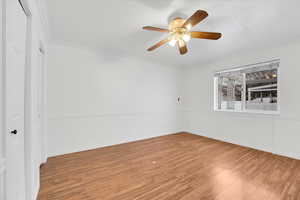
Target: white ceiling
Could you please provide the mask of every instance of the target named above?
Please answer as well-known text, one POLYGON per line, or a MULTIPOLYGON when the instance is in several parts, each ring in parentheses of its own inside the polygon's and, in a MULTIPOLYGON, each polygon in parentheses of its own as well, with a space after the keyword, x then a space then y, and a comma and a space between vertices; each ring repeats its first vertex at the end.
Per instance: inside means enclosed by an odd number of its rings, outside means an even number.
POLYGON ((46 0, 47 2, 52 40, 62 42, 86 46, 97 50, 103 56, 115 58, 125 56, 137 56, 143 59, 155 60, 162 63, 176 65, 194 65, 201 62, 204 62, 245 49, 256 49, 277 46, 286 43, 292 42, 300 38, 300 25, 299 21, 300 17, 300 0, 110 0, 106 1, 102 0, 46 0), (161 27, 167 27, 168 20, 175 16, 187 17, 193 14, 198 9, 202 9, 207 11, 210 16, 192 30, 212 31, 221 32, 224 37, 217 41, 193 39, 188 45, 189 51, 187 55, 180 56, 177 49, 167 45, 158 49, 154 52, 147 52, 146 48, 166 36, 162 33, 146 31, 142 30, 142 26, 149 25, 161 27))

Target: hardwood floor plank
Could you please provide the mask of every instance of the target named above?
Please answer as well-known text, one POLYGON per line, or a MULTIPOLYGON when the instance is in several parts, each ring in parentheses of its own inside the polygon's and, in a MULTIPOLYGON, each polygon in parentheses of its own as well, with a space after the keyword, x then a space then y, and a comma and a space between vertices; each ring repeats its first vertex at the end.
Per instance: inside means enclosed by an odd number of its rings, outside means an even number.
POLYGON ((135 142, 107 147, 81 152, 49 158, 48 163, 41 168, 41 188, 38 199, 43 200, 171 200, 288 200, 300 200, 300 161, 249 148, 239 146, 187 133, 179 133, 135 142))

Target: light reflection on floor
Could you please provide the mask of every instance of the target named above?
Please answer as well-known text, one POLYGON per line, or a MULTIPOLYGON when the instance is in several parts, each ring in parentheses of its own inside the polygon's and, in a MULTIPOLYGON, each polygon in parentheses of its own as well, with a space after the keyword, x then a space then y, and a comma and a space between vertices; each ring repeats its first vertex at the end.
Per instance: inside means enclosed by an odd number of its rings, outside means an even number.
POLYGON ((271 190, 269 190, 261 183, 254 183, 254 181, 248 180, 244 180, 244 178, 233 172, 229 170, 220 169, 218 168, 213 168, 215 174, 216 174, 213 178, 214 185, 213 192, 216 196, 216 200, 280 200, 280 197, 271 190), (254 192, 257 195, 253 195, 254 192))

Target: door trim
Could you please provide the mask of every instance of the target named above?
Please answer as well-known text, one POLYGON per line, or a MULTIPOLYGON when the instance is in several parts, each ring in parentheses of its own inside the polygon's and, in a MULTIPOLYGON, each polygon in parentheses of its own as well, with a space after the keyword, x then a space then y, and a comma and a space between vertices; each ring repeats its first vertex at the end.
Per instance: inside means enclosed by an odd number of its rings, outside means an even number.
POLYGON ((32 13, 29 4, 29 0, 18 0, 20 3, 27 17, 26 43, 26 49, 25 72, 25 83, 24 100, 25 98, 24 105, 25 110, 24 113, 24 149, 25 155, 24 159, 25 165, 25 191, 26 199, 31 199, 33 195, 33 187, 32 182, 33 184, 32 174, 31 170, 32 164, 30 161, 32 160, 31 155, 31 140, 32 142, 31 134, 32 130, 31 129, 31 122, 32 116, 31 111, 32 105, 31 107, 32 97, 32 86, 31 82, 32 76, 32 58, 31 60, 32 52, 32 34, 33 30, 32 19, 32 13))
POLYGON ((4 158, 0 158, 0 177, 4 175, 4 171, 6 170, 5 159, 4 158))
POLYGON ((46 70, 47 72, 46 57, 46 50, 43 42, 41 40, 39 43, 39 56, 42 56, 42 66, 40 66, 42 71, 40 72, 43 72, 39 75, 42 75, 42 94, 41 92, 42 98, 42 107, 41 118, 42 136, 42 156, 41 165, 46 163, 48 158, 47 153, 47 117, 46 119, 47 113, 47 89, 47 75, 46 70))

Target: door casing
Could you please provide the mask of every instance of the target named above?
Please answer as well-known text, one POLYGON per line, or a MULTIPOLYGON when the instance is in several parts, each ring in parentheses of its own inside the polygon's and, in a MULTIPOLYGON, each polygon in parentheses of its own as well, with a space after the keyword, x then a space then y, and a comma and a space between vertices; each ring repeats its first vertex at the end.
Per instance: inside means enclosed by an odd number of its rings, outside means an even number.
MULTIPOLYGON (((31 162, 30 150, 31 140, 30 129, 30 123, 31 115, 30 111, 31 107, 31 83, 30 83, 32 71, 31 65, 32 45, 32 14, 30 9, 28 0, 19 0, 27 17, 26 39, 25 60, 25 83, 24 100, 25 98, 24 107, 25 111, 24 112, 24 150, 25 154, 24 158, 25 162, 25 185, 26 199, 30 198, 32 194, 31 193, 32 190, 31 185, 30 168, 31 162)), ((2 66, 4 73, 6 67, 5 63, 6 55, 6 43, 5 39, 6 29, 6 23, 8 23, 6 19, 6 1, 12 1, 10 0, 1 0, 3 3, 3 16, 2 25, 3 27, 2 32, 3 36, 2 39, 3 45, 2 57, 3 59, 2 66)), ((6 148, 6 143, 7 125, 5 122, 3 126, 3 139, 4 153, 6 148)), ((3 98, 6 99, 5 84, 6 76, 3 77, 4 83, 2 88, 3 94, 3 98)), ((6 122, 7 121, 6 117, 6 113, 4 110, 3 117, 3 121, 6 122)), ((3 105, 4 109, 6 106, 6 102, 4 100, 3 105)), ((4 187, 6 182, 4 178, 4 187)), ((6 157, 10 155, 5 155, 6 157)), ((15 0, 13 1, 19 1, 15 0)))
MULTIPOLYGON (((31 167, 32 163, 30 161, 32 160, 31 155, 32 136, 30 133, 32 132, 31 121, 33 117, 31 112, 32 106, 32 99, 34 98, 32 92, 33 85, 32 85, 31 81, 33 77, 32 57, 33 51, 39 51, 39 49, 33 49, 33 43, 32 32, 38 30, 33 30, 32 15, 31 9, 30 5, 29 0, 19 0, 22 5, 24 11, 27 17, 26 49, 25 80, 25 102, 24 131, 25 135, 24 139, 25 165, 25 181, 26 199, 31 199, 33 194, 32 193, 34 189, 32 183, 33 183, 32 176, 31 167)), ((0 125, 4 125, 0 129, 0 148, 2 147, 4 155, 4 162, 7 155, 5 155, 6 143, 7 126, 5 122, 7 119, 5 118, 6 114, 5 112, 6 102, 5 104, 6 94, 4 89, 5 87, 5 71, 6 48, 6 44, 5 37, 6 31, 5 27, 7 22, 5 17, 6 15, 6 1, 13 1, 11 0, 0 0, 2 4, 2 8, 0 7, 2 11, 2 38, 0 38, 2 42, 1 48, 1 52, 2 61, 0 71, 1 80, 0 89, 0 97, 4 100, 2 103, 0 100, 0 111, 2 111, 1 108, 3 108, 3 112, 0 113, 0 125)), ((39 46, 43 50, 44 56, 43 71, 44 69, 44 84, 43 91, 44 99, 43 106, 44 106, 42 115, 43 121, 42 127, 43 136, 46 137, 46 125, 47 127, 46 118, 47 111, 46 102, 46 67, 47 67, 45 62, 46 58, 46 50, 43 42, 41 40, 39 46)), ((42 150, 43 155, 42 161, 44 164, 47 160, 46 138, 44 138, 44 145, 41 150, 42 150)), ((0 163, 1 161, 1 148, 0 150, 0 163)), ((1 186, 1 179, 0 181, 0 188, 1 186)), ((18 0, 12 0, 17 2, 18 0)), ((5 185, 5 179, 4 181, 4 187, 5 185)), ((1 171, 1 165, 0 168, 1 171)))

